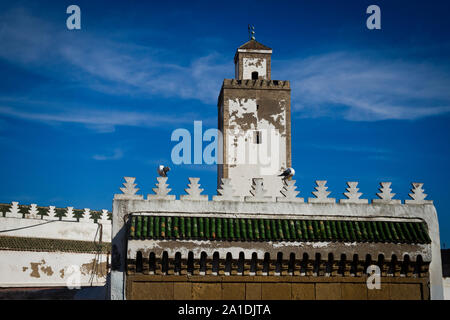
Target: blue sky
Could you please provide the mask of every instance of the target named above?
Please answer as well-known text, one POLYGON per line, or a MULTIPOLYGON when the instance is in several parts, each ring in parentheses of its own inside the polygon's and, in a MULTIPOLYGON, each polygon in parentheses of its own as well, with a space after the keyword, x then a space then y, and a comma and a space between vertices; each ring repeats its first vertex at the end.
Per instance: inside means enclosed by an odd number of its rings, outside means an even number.
POLYGON ((149 194, 156 181, 156 167, 160 162, 173 166, 169 180, 174 194, 183 194, 190 175, 199 178, 207 194, 214 195, 216 186, 216 167, 204 165, 170 165, 170 152, 175 143, 170 141, 171 132, 179 127, 193 131, 193 120, 202 120, 204 129, 217 127, 217 98, 223 78, 234 78, 233 58, 236 48, 248 40, 247 23, 255 24, 257 40, 273 49, 271 78, 292 81, 292 154, 300 196, 309 197, 316 180, 326 179, 333 197, 342 199, 346 181, 359 181, 360 190, 366 198, 373 199, 380 181, 390 181, 398 199, 407 199, 411 182, 424 182, 425 191, 435 202, 439 217, 442 241, 450 245, 449 149, 450 101, 450 4, 445 1, 305 1, 261 1, 170 1, 32 1, 1 1, 0 6, 0 195, 0 202, 18 201, 24 204, 88 207, 94 209, 111 208, 113 194, 118 192, 124 176, 135 176, 143 194, 149 194), (66 27, 66 7, 75 3, 81 7, 81 30, 69 31, 66 27), (372 3, 381 7, 381 30, 367 30, 365 10, 372 3))

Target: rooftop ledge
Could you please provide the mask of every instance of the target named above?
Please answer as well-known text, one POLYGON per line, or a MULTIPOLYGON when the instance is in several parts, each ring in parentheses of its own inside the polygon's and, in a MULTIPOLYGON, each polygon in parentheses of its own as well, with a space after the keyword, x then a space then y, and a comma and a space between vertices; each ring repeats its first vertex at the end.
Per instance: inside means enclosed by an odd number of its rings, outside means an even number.
POLYGON ((223 84, 223 88, 241 88, 264 89, 283 89, 290 90, 290 84, 289 80, 254 80, 248 79, 244 80, 228 79, 224 79, 223 84))
POLYGON ((346 199, 340 199, 337 203, 335 198, 329 198, 325 180, 316 181, 316 190, 312 192, 314 196, 306 200, 297 196, 301 191, 296 191, 295 180, 287 180, 278 197, 266 196, 262 180, 258 178, 254 179, 250 196, 241 196, 235 195, 231 185, 230 179, 222 179, 222 186, 218 190, 218 195, 213 196, 211 201, 207 195, 203 195, 199 182, 199 178, 189 178, 189 188, 185 189, 187 194, 181 196, 177 200, 175 195, 169 194, 171 190, 168 186, 166 177, 157 177, 158 182, 153 190, 155 194, 149 194, 145 200, 143 195, 138 195, 134 177, 125 177, 126 181, 121 189, 123 193, 114 195, 115 208, 134 214, 159 214, 163 215, 175 213, 180 216, 189 216, 200 215, 204 216, 249 218, 256 217, 277 218, 282 216, 288 218, 326 217, 330 219, 336 218, 369 219, 387 218, 391 220, 404 221, 423 220, 428 223, 436 217, 436 210, 431 200, 425 200, 426 196, 423 192, 422 183, 414 183, 410 194, 411 200, 406 200, 404 204, 399 200, 393 198, 395 194, 391 193, 390 182, 382 182, 377 200, 361 199, 362 193, 358 193, 357 182, 347 182, 348 187, 345 193, 346 199))

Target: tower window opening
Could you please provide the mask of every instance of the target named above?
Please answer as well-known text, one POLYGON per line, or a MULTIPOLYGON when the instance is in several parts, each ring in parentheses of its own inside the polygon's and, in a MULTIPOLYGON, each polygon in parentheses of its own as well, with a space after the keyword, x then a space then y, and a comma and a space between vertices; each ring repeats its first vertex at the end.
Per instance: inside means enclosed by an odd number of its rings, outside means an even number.
POLYGON ((252 80, 258 80, 258 76, 259 78, 258 72, 254 71, 256 72, 252 72, 251 77, 252 75, 252 80))
POLYGON ((255 131, 254 134, 254 140, 256 144, 261 144, 262 142, 261 131, 255 131))

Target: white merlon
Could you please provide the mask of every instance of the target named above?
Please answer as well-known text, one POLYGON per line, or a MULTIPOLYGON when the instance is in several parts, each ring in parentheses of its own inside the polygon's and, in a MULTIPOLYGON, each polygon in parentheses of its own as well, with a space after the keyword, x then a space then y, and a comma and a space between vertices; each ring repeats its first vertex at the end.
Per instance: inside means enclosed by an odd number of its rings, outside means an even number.
POLYGON ((253 178, 252 181, 252 187, 251 185, 252 190, 250 190, 251 196, 245 196, 245 201, 248 202, 273 202, 275 201, 274 197, 268 196, 266 196, 267 192, 267 191, 264 187, 263 182, 263 178, 253 178))
POLYGON ((37 208, 37 204, 31 204, 27 215, 25 215, 26 218, 31 219, 38 219, 38 215, 39 213, 37 208))
POLYGON ((348 187, 347 190, 349 192, 345 192, 344 195, 348 198, 346 199, 342 199, 338 202, 341 203, 349 203, 364 204, 368 204, 368 199, 360 199, 360 198, 362 194, 363 193, 359 192, 359 188, 357 188, 358 182, 347 182, 348 187))
POLYGON ((201 193, 204 189, 200 188, 200 184, 198 183, 200 179, 201 178, 194 178, 188 177, 190 183, 188 184, 189 188, 184 190, 189 194, 187 195, 182 195, 180 196, 180 200, 187 200, 204 201, 208 201, 208 195, 201 195, 201 193))
POLYGON ((154 194, 149 194, 147 198, 149 200, 175 200, 177 196, 173 195, 168 195, 172 188, 168 188, 168 186, 167 181, 168 177, 157 177, 158 184, 157 182, 156 184, 156 188, 152 188, 152 190, 156 193, 154 194))
POLYGON ((213 201, 242 201, 243 197, 237 196, 234 195, 235 191, 232 184, 231 183, 231 179, 227 178, 222 178, 221 181, 222 181, 221 188, 217 189, 218 194, 221 194, 219 195, 213 196, 213 201))
POLYGON ((295 180, 284 180, 283 189, 279 192, 284 196, 282 197, 277 197, 277 202, 304 202, 304 198, 297 197, 297 196, 300 192, 301 191, 296 191, 295 180))
POLYGON ((423 184, 424 183, 418 183, 414 182, 416 183, 412 183, 413 189, 411 189, 412 194, 411 192, 409 195, 412 199, 413 200, 405 200, 405 204, 431 204, 434 202, 431 200, 425 200, 427 194, 424 193, 424 189, 422 188, 423 184))
POLYGON ((22 213, 19 212, 19 208, 18 204, 20 203, 16 202, 11 202, 12 205, 9 211, 7 212, 6 213, 6 217, 21 218, 23 217, 22 213))
POLYGON ((90 210, 89 208, 85 208, 83 214, 83 216, 78 220, 81 222, 94 222, 94 220, 90 219, 90 210))
POLYGON ((58 220, 60 219, 56 216, 55 207, 56 206, 49 206, 49 209, 47 213, 47 216, 44 216, 44 219, 47 220, 58 220))
POLYGON ((108 224, 112 222, 109 220, 108 219, 108 210, 104 209, 102 209, 102 213, 97 222, 97 223, 104 224, 108 224))
POLYGON ((391 192, 392 190, 390 187, 392 183, 393 182, 381 182, 380 184, 381 188, 379 188, 380 193, 375 194, 380 198, 372 200, 372 203, 393 204, 401 204, 401 200, 395 199, 392 198, 397 194, 391 192))
POLYGON ((136 193, 139 189, 140 188, 135 188, 137 184, 134 183, 134 182, 136 178, 134 177, 124 177, 124 178, 126 182, 122 184, 125 186, 120 188, 120 190, 124 193, 122 194, 117 194, 113 197, 116 199, 143 199, 143 195, 136 195, 136 193))
POLYGON ((308 202, 311 203, 336 203, 335 198, 328 198, 328 196, 331 192, 326 190, 329 188, 325 186, 327 182, 326 180, 317 180, 316 182, 317 186, 315 187, 316 191, 313 191, 312 194, 315 195, 315 198, 308 198, 308 202))
POLYGON ((77 221, 77 219, 74 214, 73 209, 75 208, 71 207, 67 207, 67 211, 66 212, 65 217, 61 218, 65 221, 77 221))

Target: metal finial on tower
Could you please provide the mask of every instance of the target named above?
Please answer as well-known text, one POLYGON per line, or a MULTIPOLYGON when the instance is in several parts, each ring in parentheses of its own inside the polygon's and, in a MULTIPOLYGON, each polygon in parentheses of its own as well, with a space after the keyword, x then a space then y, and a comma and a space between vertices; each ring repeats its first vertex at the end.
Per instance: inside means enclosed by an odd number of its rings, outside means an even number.
POLYGON ((248 27, 249 36, 250 40, 255 40, 255 30, 254 26, 249 24, 248 27))

